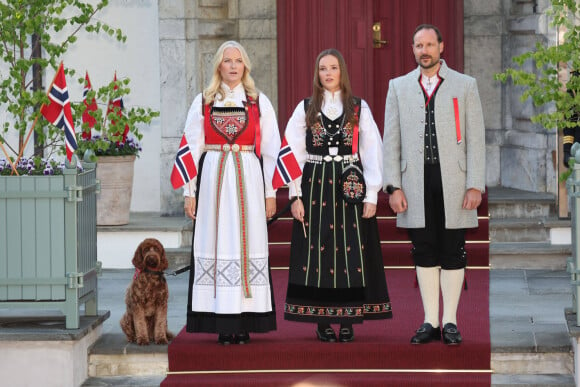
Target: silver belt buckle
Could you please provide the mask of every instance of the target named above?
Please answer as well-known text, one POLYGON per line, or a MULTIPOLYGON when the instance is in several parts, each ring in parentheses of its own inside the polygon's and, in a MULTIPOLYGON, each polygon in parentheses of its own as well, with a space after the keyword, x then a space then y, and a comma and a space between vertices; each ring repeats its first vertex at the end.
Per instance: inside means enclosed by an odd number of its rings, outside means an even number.
POLYGON ((329 162, 333 160, 333 157, 329 155, 325 155, 323 158, 323 159, 325 162, 329 162))
POLYGON ((230 151, 230 145, 228 144, 223 144, 222 149, 222 151, 226 152, 230 151))
POLYGON ((339 162, 343 160, 343 156, 339 155, 335 156, 334 157, 334 161, 339 162))
POLYGON ((231 146, 231 150, 234 152, 239 152, 240 150, 240 145, 238 144, 234 144, 231 146))

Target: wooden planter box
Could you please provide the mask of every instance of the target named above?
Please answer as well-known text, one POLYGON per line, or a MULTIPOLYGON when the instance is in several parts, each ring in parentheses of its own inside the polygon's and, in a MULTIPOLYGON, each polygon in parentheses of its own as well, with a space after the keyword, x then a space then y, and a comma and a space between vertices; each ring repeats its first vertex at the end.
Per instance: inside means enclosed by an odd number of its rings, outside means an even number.
POLYGON ((66 317, 66 329, 75 329, 79 327, 80 305, 85 304, 85 315, 97 316, 97 276, 99 268, 97 259, 96 204, 97 182, 95 165, 86 166, 81 174, 75 169, 66 169, 62 176, 0 176, 0 308, 19 309, 60 310, 66 317))

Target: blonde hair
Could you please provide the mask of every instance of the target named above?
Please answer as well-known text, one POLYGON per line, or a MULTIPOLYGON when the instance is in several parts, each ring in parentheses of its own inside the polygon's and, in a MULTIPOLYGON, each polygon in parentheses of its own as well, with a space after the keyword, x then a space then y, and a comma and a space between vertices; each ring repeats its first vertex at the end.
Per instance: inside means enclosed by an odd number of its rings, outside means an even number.
POLYGON ((228 48, 235 48, 239 50, 244 64, 244 73, 241 79, 241 82, 247 95, 251 97, 255 100, 259 96, 253 79, 250 74, 252 65, 247 53, 241 44, 235 41, 225 41, 218 49, 214 56, 213 65, 213 74, 210 82, 207 88, 203 92, 206 104, 210 103, 217 99, 221 100, 225 98, 225 94, 221 87, 222 79, 219 69, 223 59, 224 51, 228 48))

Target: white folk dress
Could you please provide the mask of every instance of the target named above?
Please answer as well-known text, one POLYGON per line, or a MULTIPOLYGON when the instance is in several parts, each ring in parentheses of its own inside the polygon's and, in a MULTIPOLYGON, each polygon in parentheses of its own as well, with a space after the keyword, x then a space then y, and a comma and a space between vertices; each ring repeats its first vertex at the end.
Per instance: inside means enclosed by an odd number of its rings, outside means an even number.
POLYGON ((188 114, 185 131, 198 171, 197 179, 186 186, 184 195, 197 197, 197 205, 193 239, 187 326, 188 332, 216 332, 225 334, 243 332, 263 332, 276 329, 275 310, 268 257, 267 221, 265 211, 265 197, 276 197, 271 182, 280 145, 280 137, 274 110, 268 98, 261 93, 258 98, 259 112, 256 108, 256 101, 250 101, 241 83, 231 91, 226 85, 222 84, 226 97, 204 106, 201 93, 194 99, 188 114), (256 156, 255 145, 258 138, 262 161, 256 156), (259 136, 257 129, 259 119, 259 136))

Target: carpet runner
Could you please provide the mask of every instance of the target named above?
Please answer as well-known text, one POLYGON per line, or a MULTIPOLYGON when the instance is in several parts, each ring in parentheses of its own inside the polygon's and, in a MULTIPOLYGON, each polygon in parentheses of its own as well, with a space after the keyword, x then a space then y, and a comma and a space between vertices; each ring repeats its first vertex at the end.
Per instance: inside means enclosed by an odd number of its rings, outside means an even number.
POLYGON ((317 340, 314 331, 316 325, 284 321, 283 307, 287 283, 287 270, 273 270, 272 274, 277 312, 278 330, 264 334, 252 334, 249 344, 222 346, 217 344, 217 334, 190 334, 182 330, 168 348, 169 370, 167 377, 162 383, 162 387, 199 385, 208 386, 290 386, 306 381, 313 385, 366 386, 489 386, 491 382, 490 364, 489 307, 489 270, 468 269, 469 289, 463 292, 459 307, 458 324, 465 341, 459 346, 446 346, 441 341, 423 345, 411 345, 409 341, 415 330, 422 322, 423 314, 419 291, 414 285, 415 271, 406 269, 386 269, 385 273, 393 309, 393 318, 389 320, 369 321, 355 327, 355 341, 348 343, 322 343, 317 340))

